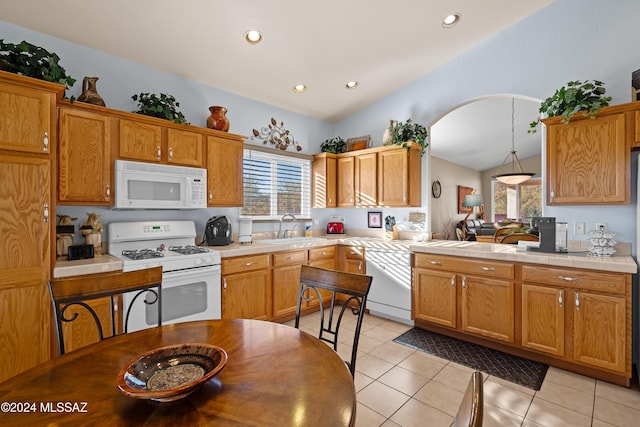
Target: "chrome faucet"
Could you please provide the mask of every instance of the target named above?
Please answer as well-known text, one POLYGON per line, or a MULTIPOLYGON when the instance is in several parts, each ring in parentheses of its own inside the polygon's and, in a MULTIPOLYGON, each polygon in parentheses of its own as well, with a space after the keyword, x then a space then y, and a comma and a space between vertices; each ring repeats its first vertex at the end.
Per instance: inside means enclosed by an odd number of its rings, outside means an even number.
POLYGON ((293 214, 289 213, 285 213, 280 219, 279 229, 278 234, 278 239, 282 238, 282 236, 287 237, 287 233, 286 230, 284 236, 282 233, 282 228, 283 220, 288 217, 295 221, 297 219, 296 218, 293 214))

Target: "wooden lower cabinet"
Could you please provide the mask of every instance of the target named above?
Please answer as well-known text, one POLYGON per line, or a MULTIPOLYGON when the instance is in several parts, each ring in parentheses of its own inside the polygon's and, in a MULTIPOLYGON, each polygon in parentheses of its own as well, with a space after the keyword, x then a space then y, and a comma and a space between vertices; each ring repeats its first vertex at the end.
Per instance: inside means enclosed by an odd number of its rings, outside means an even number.
MULTIPOLYGON (((67 323, 63 323, 63 333, 65 348, 65 353, 72 351, 97 342, 100 340, 98 330, 94 320, 88 311, 81 308, 77 310, 78 318, 72 322, 67 323)), ((105 338, 111 336, 111 317, 110 298, 106 297, 86 302, 96 311, 103 328, 103 333, 105 338)), ((117 331, 121 330, 121 319, 116 319, 117 331)))
POLYGON ((468 258, 427 254, 416 254, 414 259, 413 314, 416 326, 457 337, 607 381, 628 386, 631 378, 631 274, 519 263, 497 262, 468 258), (478 268, 487 274, 477 274, 478 268))
POLYGON ((300 266, 307 263, 307 250, 299 250, 297 251, 291 251, 275 253, 273 255, 273 317, 286 316, 295 315, 300 283, 300 266))
POLYGON ((628 348, 626 319, 627 315, 626 302, 624 297, 594 294, 594 293, 574 291, 570 293, 573 313, 573 360, 585 364, 619 372, 625 372, 628 348))
POLYGON ((337 251, 337 268, 342 271, 353 273, 366 274, 365 253, 365 247, 359 246, 339 245, 337 251))
POLYGON ((451 272, 434 271, 423 268, 416 268, 414 272, 413 301, 414 306, 412 311, 415 319, 419 319, 443 326, 456 329, 457 325, 457 299, 456 274, 451 272))
POLYGON ((514 343, 514 282, 465 275, 461 279, 461 301, 460 305, 461 327, 462 331, 509 343, 514 343))
POLYGON ((565 336, 564 332, 565 318, 565 303, 566 296, 564 290, 545 286, 523 284, 521 299, 522 321, 522 347, 558 356, 564 356, 564 348, 565 336))
POLYGON ((245 256, 222 259, 222 318, 227 319, 241 318, 250 319, 268 320, 271 316, 271 272, 269 268, 269 254, 262 254, 258 255, 245 256))

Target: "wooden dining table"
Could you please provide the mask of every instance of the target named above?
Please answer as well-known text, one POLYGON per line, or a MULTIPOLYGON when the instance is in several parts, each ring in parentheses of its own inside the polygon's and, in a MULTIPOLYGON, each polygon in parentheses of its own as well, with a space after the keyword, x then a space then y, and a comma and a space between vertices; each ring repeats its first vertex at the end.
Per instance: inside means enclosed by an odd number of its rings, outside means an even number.
POLYGON ((166 325, 114 337, 60 356, 16 376, 0 384, 0 425, 58 426, 97 425, 122 426, 126 425, 171 426, 346 426, 355 424, 356 398, 353 380, 344 362, 328 345, 311 335, 289 326, 264 321, 236 319, 200 321, 166 325), (183 343, 207 343, 222 347, 228 353, 228 361, 224 369, 191 395, 176 401, 163 403, 126 397, 117 387, 117 377, 120 370, 141 354, 156 348, 183 343))

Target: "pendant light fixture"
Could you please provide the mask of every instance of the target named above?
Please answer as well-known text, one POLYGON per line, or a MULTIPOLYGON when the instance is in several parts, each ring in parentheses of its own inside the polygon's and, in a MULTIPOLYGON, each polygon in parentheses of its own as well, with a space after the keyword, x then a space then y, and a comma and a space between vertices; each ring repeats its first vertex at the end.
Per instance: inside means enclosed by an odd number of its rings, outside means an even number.
POLYGON ((511 158, 511 172, 496 174, 491 177, 501 182, 508 185, 514 185, 522 183, 526 181, 535 175, 534 173, 527 173, 523 172, 520 162, 516 154, 515 145, 514 117, 515 113, 515 98, 512 98, 511 134, 512 136, 512 146, 510 154, 508 154, 500 168, 501 168, 508 163, 509 158, 511 158), (518 169, 516 172, 516 164, 518 169))

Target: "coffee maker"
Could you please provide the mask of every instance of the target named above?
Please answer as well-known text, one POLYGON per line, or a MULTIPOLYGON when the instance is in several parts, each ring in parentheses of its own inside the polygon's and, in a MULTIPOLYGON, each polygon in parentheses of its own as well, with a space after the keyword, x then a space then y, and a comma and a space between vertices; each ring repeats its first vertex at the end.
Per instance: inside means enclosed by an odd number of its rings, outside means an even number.
POLYGON ((539 247, 530 247, 529 250, 551 253, 567 253, 567 222, 556 222, 556 217, 532 217, 530 233, 537 233, 539 237, 539 247))

